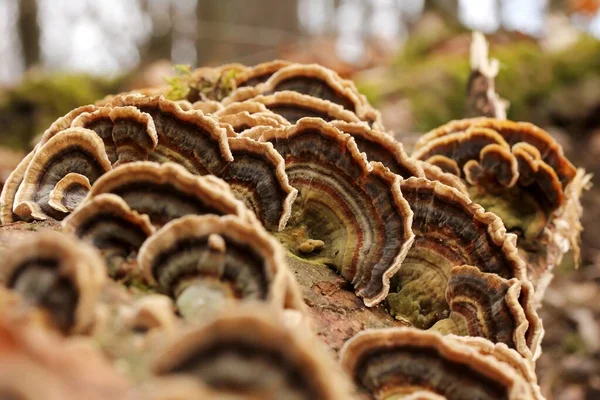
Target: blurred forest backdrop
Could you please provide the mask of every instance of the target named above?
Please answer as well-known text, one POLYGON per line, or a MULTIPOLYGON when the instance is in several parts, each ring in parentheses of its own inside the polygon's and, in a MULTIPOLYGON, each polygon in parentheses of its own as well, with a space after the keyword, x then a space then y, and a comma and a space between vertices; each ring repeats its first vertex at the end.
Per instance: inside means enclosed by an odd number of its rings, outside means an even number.
MULTIPOLYGON (((253 64, 277 58, 307 63, 318 62, 356 81, 363 92, 382 112, 385 124, 409 149, 418 135, 449 120, 463 116, 465 88, 469 72, 468 55, 471 29, 483 31, 491 42, 491 55, 500 60, 501 68, 496 85, 499 93, 510 101, 509 118, 537 123, 557 137, 574 163, 599 176, 600 170, 600 0, 168 0, 0 0, 0 184, 32 142, 52 121, 73 108, 115 92, 162 84, 164 76, 172 74, 172 64, 189 64, 194 67, 234 62, 253 64)), ((600 399, 600 225, 600 186, 586 193, 581 267, 575 271, 573 260, 566 260, 548 292, 541 312, 546 328, 543 355, 538 364, 541 387, 549 399, 600 399)))

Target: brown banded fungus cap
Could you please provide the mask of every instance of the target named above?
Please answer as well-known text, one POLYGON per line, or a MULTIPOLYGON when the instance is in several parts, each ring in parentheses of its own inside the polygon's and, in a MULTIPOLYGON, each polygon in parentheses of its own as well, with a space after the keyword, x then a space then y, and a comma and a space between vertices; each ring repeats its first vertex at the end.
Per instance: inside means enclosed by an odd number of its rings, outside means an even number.
POLYGON ((526 381, 520 373, 510 364, 489 354, 484 354, 465 342, 456 340, 451 336, 443 336, 437 333, 422 331, 411 328, 391 328, 362 331, 347 342, 341 352, 341 365, 351 376, 361 391, 366 393, 373 399, 383 399, 407 396, 419 392, 428 392, 448 400, 459 399, 496 399, 523 400, 539 398, 531 382, 526 381))
POLYGON ((93 185, 86 201, 104 193, 111 193, 121 197, 130 208, 140 214, 146 214, 154 226, 161 226, 176 218, 191 214, 201 215, 206 214, 222 215, 227 214, 233 214, 250 221, 255 220, 255 216, 250 213, 240 201, 236 200, 226 183, 219 179, 212 176, 201 176, 193 175, 180 165, 172 163, 159 164, 151 162, 133 162, 118 167, 105 174, 93 185))
POLYGON ((85 197, 91 188, 91 184, 86 176, 76 173, 68 173, 59 181, 50 193, 48 203, 49 206, 54 209, 66 213, 73 211, 81 202, 85 197))
POLYGON ((287 248, 298 256, 308 261, 332 266, 354 286, 356 292, 364 301, 367 306, 372 306, 384 300, 389 288, 389 279, 398 269, 414 238, 410 227, 412 223, 412 212, 400 191, 400 178, 388 170, 380 163, 369 163, 359 151, 353 138, 320 119, 304 118, 294 126, 279 128, 264 128, 255 132, 258 139, 272 143, 285 160, 290 184, 300 192, 293 206, 292 215, 287 228, 277 235, 287 248))
POLYGON ((223 102, 227 104, 237 101, 242 101, 261 95, 268 95, 285 91, 295 92, 306 95, 339 105, 344 109, 356 114, 362 120, 371 123, 381 120, 378 112, 373 109, 360 94, 352 82, 344 80, 332 70, 315 64, 292 64, 278 70, 266 81, 254 87, 242 87, 232 92, 223 102))
POLYGON ((79 126, 93 130, 102 138, 109 158, 114 166, 133 161, 142 161, 148 159, 148 154, 159 144, 154 122, 149 114, 141 112, 136 108, 131 106, 124 107, 102 107, 91 113, 85 113, 80 115, 73 121, 72 126, 79 126))
POLYGON ((154 365, 154 372, 160 376, 185 376, 194 378, 206 386, 224 396, 232 396, 251 399, 273 398, 291 400, 309 399, 334 400, 351 398, 348 382, 309 331, 286 329, 280 315, 265 307, 229 309, 214 320, 182 335, 158 357, 154 365))
POLYGON ((388 168, 394 173, 399 175, 404 178, 408 178, 412 176, 422 178, 425 176, 421 163, 409 157, 404 150, 402 144, 389 135, 371 128, 366 123, 352 123, 341 121, 334 121, 330 123, 343 132, 351 135, 354 139, 359 150, 365 153, 369 161, 380 162, 388 168))
POLYGON ((155 122, 158 143, 148 156, 150 160, 160 162, 172 161, 182 165, 193 173, 202 175, 209 174, 217 176, 230 183, 235 194, 241 199, 254 211, 266 227, 276 229, 281 228, 289 216, 290 203, 295 199, 295 190, 287 183, 282 158, 268 145, 245 139, 228 137, 226 129, 222 128, 216 120, 196 111, 183 112, 176 104, 161 97, 146 97, 138 95, 112 98, 116 108, 113 110, 126 109, 130 112, 132 107, 121 107, 121 104, 133 105, 143 111, 142 116, 151 115, 155 122))
POLYGON ((281 155, 276 151, 271 143, 260 142, 246 137, 228 138, 229 148, 234 158, 232 162, 227 163, 224 169, 219 173, 219 177, 229 184, 236 197, 244 202, 249 209, 253 211, 266 228, 273 231, 282 230, 285 226, 290 216, 293 203, 297 196, 297 190, 290 185, 285 168, 285 162, 281 155))
POLYGON ((251 113, 245 111, 234 114, 226 114, 218 117, 219 122, 230 125, 232 129, 235 133, 240 134, 247 130, 257 126, 271 126, 276 127, 284 125, 290 125, 289 122, 279 115, 267 110, 263 112, 251 113))
POLYGON ((119 196, 107 193, 95 196, 86 201, 73 213, 63 220, 62 225, 65 232, 72 233, 81 239, 93 245, 101 251, 105 259, 111 276, 118 279, 123 273, 121 267, 123 263, 136 257, 139 249, 143 243, 155 231, 147 215, 141 215, 131 209, 127 203, 119 196))
POLYGON ((66 235, 52 232, 46 232, 33 235, 30 239, 19 244, 9 252, 0 273, 0 279, 3 285, 20 293, 26 301, 47 310, 57 328, 66 333, 81 333, 86 331, 94 320, 95 303, 106 276, 106 269, 102 260, 93 248, 66 235))
POLYGON ((92 131, 81 128, 70 128, 60 132, 55 135, 36 151, 25 171, 22 182, 15 196, 13 212, 23 218, 30 218, 42 220, 50 217, 59 220, 63 219, 66 214, 63 209, 74 208, 81 199, 88 186, 82 177, 86 177, 91 185, 103 174, 112 168, 101 139, 92 131))
POLYGON ((150 115, 154 123, 158 139, 158 143, 149 156, 149 161, 164 162, 171 161, 185 166, 190 172, 203 175, 208 174, 215 174, 223 168, 225 163, 234 160, 227 144, 227 131, 219 125, 218 121, 196 110, 184 111, 175 102, 168 100, 161 96, 126 95, 114 97, 111 101, 111 107, 132 106, 150 115))
POLYGON ((89 111, 81 113, 71 121, 71 127, 80 127, 94 131, 102 140, 108 157, 113 165, 118 159, 115 143, 112 134, 114 124, 110 117, 110 112, 112 111, 112 107, 96 107, 89 111))
POLYGON ((430 142, 438 138, 465 130, 472 126, 491 129, 499 133, 506 141, 511 146, 521 142, 528 143, 539 150, 542 160, 554 170, 559 178, 564 188, 575 176, 576 170, 572 164, 565 158, 562 147, 545 131, 530 123, 504 120, 499 120, 491 118, 475 118, 462 120, 452 121, 424 135, 417 143, 415 148, 419 149, 425 146, 430 142))
MULTIPOLYGON (((538 337, 533 344, 528 342, 529 319, 525 314, 526 306, 521 305, 520 293, 522 282, 516 279, 504 279, 493 273, 484 273, 475 267, 464 265, 452 269, 446 292, 446 299, 451 311, 448 319, 438 321, 431 329, 445 333, 452 333, 463 335, 482 337, 488 339, 494 343, 504 343, 508 346, 517 350, 524 358, 531 360, 538 349, 542 331, 537 332, 538 337), (536 348, 527 347, 531 344, 536 348)), ((531 328, 530 336, 536 327, 531 328)), ((532 315, 537 318, 537 314, 532 315)))
POLYGON ((179 311, 187 319, 206 319, 207 312, 222 309, 228 304, 238 301, 265 301, 279 308, 303 309, 303 303, 298 290, 286 266, 282 248, 263 228, 234 216, 185 216, 166 225, 144 243, 138 257, 138 264, 149 284, 157 285, 160 291, 176 298, 179 311))
POLYGON ((332 102, 307 95, 291 91, 282 91, 267 95, 259 95, 247 101, 253 103, 261 103, 270 111, 281 116, 290 123, 294 124, 300 119, 304 117, 311 117, 320 118, 326 121, 331 121, 338 120, 350 122, 360 122, 360 120, 355 114, 332 102))

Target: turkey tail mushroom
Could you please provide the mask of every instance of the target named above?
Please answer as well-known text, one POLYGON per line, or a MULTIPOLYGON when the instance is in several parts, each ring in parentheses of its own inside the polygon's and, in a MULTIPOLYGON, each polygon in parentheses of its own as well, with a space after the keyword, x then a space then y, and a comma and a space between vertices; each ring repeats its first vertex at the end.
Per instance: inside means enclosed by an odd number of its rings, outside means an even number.
POLYGON ((101 139, 92 131, 81 128, 69 128, 56 134, 36 151, 28 165, 23 176, 22 182, 15 196, 13 212, 23 218, 31 218, 39 220, 43 220, 50 217, 61 221, 66 215, 64 209, 73 208, 83 199, 82 192, 86 191, 88 186, 85 182, 84 176, 91 185, 102 175, 112 168, 101 139), (62 190, 70 187, 75 190, 62 190))
POLYGON ((10 250, 0 272, 0 281, 7 287, 20 293, 26 301, 38 306, 48 312, 54 325, 65 333, 84 333, 94 321, 95 303, 106 276, 106 268, 102 260, 93 248, 66 235, 52 232, 46 232, 31 236, 31 239, 22 242, 10 250))
POLYGON ((110 275, 114 278, 120 278, 127 272, 122 269, 125 262, 136 257, 139 249, 143 243, 155 230, 147 215, 141 215, 131 209, 127 203, 117 195, 107 193, 95 196, 85 202, 62 222, 63 230, 74 235, 98 248, 104 256, 110 275))
POLYGON ((306 117, 311 117, 320 118, 326 121, 331 121, 338 120, 350 122, 360 122, 360 120, 355 114, 339 105, 332 102, 292 91, 282 91, 267 95, 259 95, 251 99, 244 102, 259 103, 263 104, 268 110, 283 117, 289 123, 294 124, 300 119, 306 117))
MULTIPOLYGON (((539 337, 542 333, 538 316, 533 307, 533 298, 525 292, 520 296, 521 284, 528 284, 525 264, 518 254, 515 235, 507 233, 501 220, 470 200, 458 191, 439 182, 413 177, 402 181, 400 190, 414 212, 412 227, 415 237, 414 243, 408 251, 400 269, 392 279, 390 292, 386 300, 391 314, 398 319, 408 321, 414 326, 423 329, 429 328, 476 336, 481 335, 495 342, 499 339, 481 330, 484 313, 472 313, 467 316, 467 328, 464 323, 459 327, 447 328, 457 317, 451 313, 456 298, 465 298, 475 302, 487 296, 494 296, 500 301, 504 301, 507 289, 501 290, 502 285, 508 285, 508 280, 514 279, 518 288, 509 305, 513 313, 508 320, 509 340, 500 340, 518 346, 520 352, 530 358, 538 351, 539 337), (456 274, 462 265, 472 265, 473 274, 456 274), (465 286, 455 286, 456 282, 474 284, 471 291, 465 286), (513 325, 513 314, 522 317, 521 323, 513 325), (475 289, 479 290, 484 296, 473 294, 475 289)), ((481 304, 492 318, 497 307, 489 304, 481 304)))
POLYGON ((341 365, 351 376, 361 391, 373 399, 382 399, 428 393, 424 398, 463 399, 491 399, 528 400, 541 399, 536 382, 522 374, 522 370, 514 365, 506 356, 496 357, 493 350, 480 350, 481 346, 471 346, 468 340, 458 340, 451 336, 443 336, 437 333, 417 330, 412 328, 392 328, 362 331, 347 342, 341 352, 341 365))
MULTIPOLYGON (((462 177, 472 200, 501 217, 508 230, 520 235, 519 248, 528 265, 529 277, 535 285, 546 283, 551 275, 551 271, 569 247, 578 250, 579 225, 577 221, 580 214, 579 197, 589 178, 582 172, 578 174, 575 168, 564 156, 562 147, 545 131, 529 123, 508 121, 489 118, 475 118, 452 121, 428 133, 419 139, 413 157, 441 166, 454 162, 457 168, 451 171, 462 177), (556 222, 569 215, 567 225, 571 228, 563 229, 559 234, 556 222)), ((543 286, 538 292, 543 294, 543 286)))
POLYGON ((293 207, 292 218, 288 223, 288 228, 277 235, 288 249, 304 259, 332 266, 354 286, 356 292, 368 306, 376 305, 384 299, 389 289, 389 279, 398 269, 414 238, 410 227, 412 223, 412 212, 400 191, 400 178, 388 170, 380 163, 369 163, 359 151, 353 138, 320 119, 307 118, 290 127, 257 129, 254 133, 262 141, 271 142, 284 159, 290 184, 300 192, 293 207))
POLYGON ((306 65, 300 64, 292 64, 277 70, 263 83, 253 87, 242 87, 232 92, 223 102, 227 104, 238 101, 243 101, 261 95, 269 95, 283 91, 295 92, 306 95, 339 105, 344 109, 356 114, 360 120, 367 121, 371 124, 375 123, 380 124, 380 114, 368 104, 366 99, 362 97, 352 82, 344 80, 331 70, 315 64, 306 65))
POLYGON ((296 400, 309 399, 335 400, 352 398, 349 383, 327 353, 308 331, 287 329, 280 315, 265 307, 230 309, 213 320, 182 335, 158 357, 153 367, 155 374, 167 377, 179 376, 193 378, 208 388, 224 396, 235 394, 244 398, 272 398, 296 400))
POLYGON ((153 285, 157 285, 160 291, 176 298, 178 309, 186 319, 197 320, 205 320, 211 311, 223 309, 225 305, 235 301, 265 301, 279 308, 286 308, 303 311, 303 304, 295 281, 290 277, 280 245, 256 224, 251 224, 234 216, 206 216, 185 216, 166 225, 144 243, 139 253, 138 264, 148 282, 153 285))
POLYGON ((88 195, 88 200, 104 193, 111 193, 121 197, 130 208, 140 214, 146 214, 154 226, 161 226, 174 219, 191 214, 201 215, 206 214, 222 215, 227 214, 233 214, 250 221, 255 221, 256 217, 246 209, 242 202, 236 199, 228 186, 225 182, 213 176, 201 176, 193 175, 180 165, 172 163, 159 164, 151 162, 134 162, 120 166, 102 176, 92 187, 88 195))

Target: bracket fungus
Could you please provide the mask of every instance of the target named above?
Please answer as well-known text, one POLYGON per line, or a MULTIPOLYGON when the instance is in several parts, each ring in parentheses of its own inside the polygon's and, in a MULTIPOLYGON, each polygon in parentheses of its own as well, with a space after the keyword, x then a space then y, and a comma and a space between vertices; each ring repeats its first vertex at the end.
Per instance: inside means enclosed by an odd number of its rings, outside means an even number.
MULTIPOLYGON (((41 136, 41 140, 8 177, 0 194, 0 222, 13 225, 0 227, 0 256, 7 254, 0 275, 0 337, 1 351, 4 317, 8 314, 38 318, 48 332, 91 336, 111 364, 131 380, 127 398, 183 399, 220 398, 354 399, 348 380, 313 338, 311 330, 337 354, 364 398, 449 399, 543 399, 534 371, 544 331, 536 310, 553 267, 570 245, 577 249, 581 210, 579 198, 590 177, 567 161, 558 142, 531 124, 479 117, 451 122, 422 136, 410 158, 401 144, 382 128, 381 117, 352 83, 323 67, 275 61, 250 67, 237 64, 183 71, 166 86, 109 96, 95 104, 76 108, 54 122, 41 136), (48 227, 68 234, 19 232, 48 227), (5 292, 20 300, 18 308, 6 300, 5 292)), ((483 52, 477 56, 470 85, 471 108, 487 112, 494 78, 483 52)), ((30 383, 44 374, 23 369, 11 358, 30 383)), ((0 375, 0 398, 13 387, 0 375)), ((0 350, 0 370, 5 371, 3 354, 0 350)))
POLYGON ((236 200, 226 183, 212 176, 201 176, 193 175, 180 165, 172 163, 159 164, 151 162, 133 162, 118 167, 103 175, 93 186, 88 195, 87 200, 104 193, 111 193, 121 197, 130 208, 138 213, 147 215, 154 226, 161 226, 176 218, 191 214, 213 214, 218 215, 233 214, 249 220, 256 219, 248 211, 240 201, 236 200))
POLYGON ((123 199, 115 194, 106 193, 92 197, 84 203, 73 213, 62 221, 63 231, 74 234, 81 239, 93 245, 101 251, 104 256, 110 275, 115 278, 121 277, 125 273, 122 269, 123 263, 136 257, 139 249, 143 243, 155 230, 147 215, 142 215, 131 209, 123 199))
POLYGON ((112 168, 105 152, 102 140, 92 131, 81 128, 69 128, 56 134, 36 151, 26 169, 20 186, 15 196, 13 212, 23 218, 31 218, 41 220, 51 217, 58 220, 63 219, 65 215, 64 208, 74 208, 82 198, 81 193, 87 191, 84 176, 91 185, 103 174, 112 168), (73 190, 61 190, 74 186, 73 190), (63 202, 67 203, 68 207, 63 202))
POLYGON ((225 163, 234 160, 227 145, 227 134, 225 129, 219 126, 218 121, 195 110, 185 111, 176 103, 161 96, 146 96, 135 94, 133 95, 118 96, 112 99, 110 105, 114 107, 132 106, 150 115, 154 123, 158 139, 158 143, 149 156, 149 161, 163 162, 172 161, 182 165, 195 174, 211 174, 222 169, 225 163))
POLYGON ((148 98, 140 95, 132 95, 111 99, 115 106, 113 113, 124 105, 132 105, 144 111, 144 115, 151 115, 155 122, 158 142, 148 157, 151 161, 164 162, 171 161, 182 165, 195 174, 205 175, 210 174, 220 177, 230 184, 234 193, 254 211, 264 225, 270 228, 281 229, 289 216, 290 205, 294 200, 296 191, 288 184, 281 157, 273 150, 272 146, 243 138, 229 137, 226 132, 215 119, 193 111, 184 112, 176 104, 161 97, 148 98))
POLYGON ((472 346, 468 340, 458 340, 452 336, 443 336, 437 333, 422 331, 411 328, 391 328, 385 329, 363 331, 348 341, 342 350, 341 357, 341 365, 352 377, 361 391, 374 399, 383 399, 408 396, 414 393, 427 393, 439 396, 444 399, 510 399, 515 400, 540 399, 536 383, 521 373, 506 356, 496 357, 493 351, 479 350, 480 346, 472 346))
POLYGON ((287 329, 279 315, 266 308, 255 307, 230 310, 213 320, 183 334, 160 354, 152 368, 158 376, 187 376, 195 379, 209 388, 223 395, 247 398, 277 398, 294 400, 309 399, 335 400, 351 398, 349 382, 308 331, 287 329))
POLYGON ((83 333, 93 324, 95 303, 106 276, 106 269, 102 260, 93 248, 66 235, 52 232, 33 234, 28 241, 23 241, 8 252, 3 267, 0 271, 0 281, 7 287, 21 294, 27 302, 40 307, 49 313, 51 322, 64 333, 83 333))
POLYGON ((300 119, 306 117, 311 117, 320 118, 326 121, 331 121, 338 120, 350 122, 360 122, 359 118, 353 113, 334 103, 314 97, 291 91, 284 91, 266 95, 259 95, 251 99, 244 102, 258 103, 262 104, 270 111, 281 116, 290 123, 294 124, 300 119))
POLYGON ((537 349, 542 331, 539 320, 533 308, 533 298, 525 293, 520 297, 521 283, 527 282, 525 263, 519 256, 516 246, 516 235, 507 233, 500 219, 473 202, 466 196, 454 189, 439 182, 413 177, 402 181, 400 190, 414 212, 412 225, 415 241, 408 251, 400 269, 391 280, 391 289, 386 301, 391 314, 401 320, 409 321, 411 325, 423 329, 430 328, 452 333, 486 337, 494 342, 504 342, 518 348, 524 355, 531 358, 537 349), (498 317, 498 307, 505 307, 507 317, 504 325, 485 322, 485 316, 498 317), (458 298, 474 305, 476 311, 460 318, 458 298), (509 279, 514 279, 516 287, 511 293, 510 301, 505 299, 509 279), (499 325, 508 331, 501 337, 493 329, 499 325), (497 299, 495 303, 487 300, 493 297, 497 299), (456 320, 460 320, 460 326, 456 326, 456 320))
MULTIPOLYGON (((575 196, 568 204, 578 203, 578 190, 568 190, 569 186, 584 186, 585 176, 577 171, 565 157, 561 146, 546 132, 532 124, 487 118, 475 118, 454 121, 433 130, 419 139, 413 157, 432 163, 463 178, 471 199, 501 217, 508 230, 520 236, 518 244, 528 264, 530 278, 536 284, 550 270, 557 261, 549 256, 554 228, 553 221, 570 212, 565 210, 568 192, 575 196)), ((575 226, 567 239, 576 249, 579 230, 575 226)))
POLYGON ((72 123, 73 127, 79 126, 93 130, 102 138, 108 156, 113 166, 133 161, 143 161, 148 159, 148 154, 158 145, 158 138, 153 120, 149 114, 141 112, 137 108, 130 106, 123 107, 102 107, 91 113, 84 113, 78 116, 72 123))
POLYGON ((380 303, 387 295, 390 277, 397 271, 414 238, 411 230, 412 212, 400 191, 400 178, 388 170, 381 163, 369 163, 359 151, 353 138, 320 119, 304 118, 292 127, 268 128, 254 131, 257 139, 272 143, 285 160, 289 183, 299 191, 288 226, 279 236, 285 246, 297 255, 310 261, 332 266, 353 285, 358 295, 364 299, 366 305, 371 306, 380 303), (313 251, 306 253, 304 243, 312 239, 317 246, 309 246, 313 251))
POLYGON ((205 320, 209 312, 221 309, 235 301, 265 301, 279 308, 287 308, 300 311, 304 307, 295 283, 290 277, 280 245, 257 224, 252 224, 235 216, 225 216, 205 215, 203 216, 187 216, 171 222, 155 233, 143 244, 138 257, 138 264, 145 278, 149 283, 158 287, 160 291, 176 298, 176 302, 180 312, 186 319, 197 320, 205 320))
POLYGON ((315 64, 292 64, 276 70, 264 83, 260 83, 255 86, 245 86, 233 91, 223 102, 227 104, 255 98, 260 95, 269 95, 281 92, 294 92, 335 104, 356 115, 360 120, 367 121, 371 124, 375 122, 379 123, 381 118, 378 112, 369 105, 364 97, 358 91, 352 82, 343 79, 333 71, 315 64))

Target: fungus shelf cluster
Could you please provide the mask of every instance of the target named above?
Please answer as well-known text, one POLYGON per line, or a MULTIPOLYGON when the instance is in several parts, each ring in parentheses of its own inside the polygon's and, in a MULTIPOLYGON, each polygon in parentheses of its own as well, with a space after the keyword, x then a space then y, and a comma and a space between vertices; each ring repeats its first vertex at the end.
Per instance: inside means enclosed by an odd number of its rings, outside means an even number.
POLYGON ((380 116, 350 82, 320 66, 275 61, 248 68, 237 64, 196 70, 184 98, 168 99, 168 88, 154 88, 111 96, 93 105, 79 107, 53 123, 7 179, 0 200, 2 228, 36 227, 45 222, 59 232, 25 232, 8 239, 0 270, 0 363, 0 395, 10 398, 237 399, 394 399, 542 399, 534 371, 544 330, 535 308, 554 265, 577 239, 581 210, 578 199, 587 178, 564 157, 561 148, 547 133, 531 124, 484 118, 454 121, 422 136, 412 157, 383 127, 380 116), (55 354, 78 348, 63 359, 55 354), (52 388, 41 395, 37 387, 52 388))

